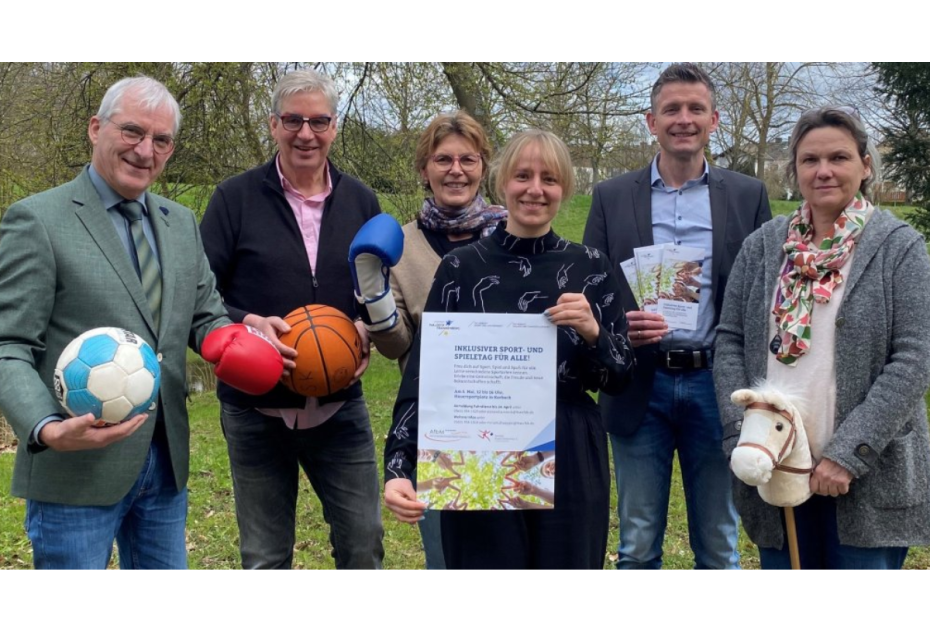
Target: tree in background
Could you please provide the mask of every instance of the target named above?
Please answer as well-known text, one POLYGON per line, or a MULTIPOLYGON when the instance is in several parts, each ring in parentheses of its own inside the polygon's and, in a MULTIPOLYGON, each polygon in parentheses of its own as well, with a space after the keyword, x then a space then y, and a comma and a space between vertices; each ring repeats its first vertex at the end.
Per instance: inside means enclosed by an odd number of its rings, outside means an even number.
POLYGON ((106 88, 122 77, 144 73, 164 82, 180 103, 183 119, 176 151, 154 190, 199 210, 218 182, 267 160, 275 150, 267 129, 272 86, 284 72, 311 67, 331 75, 340 87, 339 135, 331 153, 336 164, 374 188, 400 220, 412 219, 424 198, 413 162, 416 139, 436 113, 464 108, 483 124, 495 145, 502 145, 512 133, 531 126, 554 130, 566 139, 578 164, 583 192, 599 180, 626 169, 632 159, 643 159, 642 114, 647 87, 654 77, 654 67, 646 64, 614 63, 95 63, 0 63, 0 211, 17 199, 72 179, 91 156, 86 126, 106 88))
MULTIPOLYGON (((562 136, 571 152, 578 176, 578 192, 589 193, 594 185, 605 178, 639 167, 644 164, 640 146, 651 141, 645 129, 643 115, 647 108, 649 91, 658 71, 657 63, 590 63, 458 63, 458 76, 465 74, 469 76, 463 83, 473 88, 475 101, 481 101, 492 110, 491 114, 476 110, 491 125, 485 125, 497 146, 503 144, 509 135, 527 127, 543 128, 562 136)), ((465 110, 471 98, 457 97, 457 101, 465 110)), ((461 82, 453 91, 459 93, 468 90, 461 82)), ((649 147, 645 161, 650 160, 655 151, 649 147)))
MULTIPOLYGON (((425 194, 413 163, 415 143, 434 115, 463 108, 484 125, 492 143, 500 147, 513 133, 532 126, 550 130, 564 138, 575 162, 580 194, 602 180, 646 165, 656 151, 643 119, 652 85, 661 68, 658 63, 550 62, 410 63, 366 62, 105 63, 58 62, 54 63, 0 63, 0 211, 19 198, 72 179, 91 156, 86 126, 107 87, 122 77, 144 73, 163 81, 178 99, 184 117, 175 152, 154 190, 199 210, 218 182, 270 159, 275 147, 268 134, 271 89, 282 74, 300 68, 315 68, 333 77, 340 90, 339 132, 330 154, 337 166, 376 189, 387 209, 406 222, 416 215, 425 194)), ((714 151, 734 154, 728 166, 763 176, 772 165, 769 144, 788 131, 800 110, 832 100, 824 93, 838 93, 843 74, 860 65, 804 63, 728 63, 708 66, 718 84, 722 126, 715 136, 714 151)), ((843 102, 856 103, 844 93, 843 102)))
POLYGON ((888 106, 888 112, 882 131, 884 138, 883 158, 888 178, 906 188, 911 203, 917 206, 916 210, 907 216, 910 222, 926 234, 930 233, 930 65, 923 63, 875 63, 878 82, 877 90, 884 98, 888 106))
POLYGON ((270 87, 283 67, 274 63, 0 63, 0 187, 9 179, 5 191, 0 192, 3 208, 17 199, 60 184, 74 177, 90 159, 91 149, 87 134, 88 123, 108 87, 121 78, 139 74, 149 75, 165 83, 178 100, 183 116, 181 134, 169 165, 153 190, 196 207, 208 197, 217 182, 265 160, 273 147, 268 138, 267 121, 270 87))
POLYGON ((729 168, 765 181, 771 198, 780 200, 788 189, 785 179, 786 153, 784 146, 795 123, 802 112, 808 109, 825 105, 852 105, 865 110, 872 107, 868 103, 874 78, 868 66, 861 63, 769 62, 736 62, 732 63, 704 63, 704 67, 713 78, 717 87, 717 105, 720 112, 720 125, 712 140, 714 152, 725 157, 729 168))
MULTIPOLYGON (((647 165, 656 151, 643 119, 652 85, 661 68, 659 63, 555 62, 410 63, 362 62, 110 63, 53 62, 49 63, 0 63, 0 215, 15 200, 71 180, 92 156, 86 128, 106 89, 120 78, 144 73, 164 82, 180 103, 183 119, 176 151, 153 190, 199 211, 220 181, 267 161, 276 149, 267 132, 271 90, 282 74, 299 68, 313 68, 331 75, 340 87, 339 132, 330 154, 337 166, 376 189, 385 208, 405 222, 415 217, 425 195, 413 162, 416 139, 436 114, 463 108, 482 123, 493 144, 501 147, 514 132, 533 126, 554 131, 568 143, 576 166, 579 193, 587 193, 600 180, 647 165)), ((801 109, 826 103, 825 92, 845 103, 855 103, 862 81, 837 79, 857 72, 859 65, 800 63, 728 63, 708 66, 717 82, 722 121, 715 149, 747 155, 731 167, 744 166, 765 175, 767 144, 787 131, 801 109)), ((906 119, 905 127, 926 127, 927 98, 906 119)), ((919 152, 926 158, 912 165, 918 173, 928 170, 925 145, 919 152)), ((926 189, 914 190, 915 195, 928 196, 926 189)))

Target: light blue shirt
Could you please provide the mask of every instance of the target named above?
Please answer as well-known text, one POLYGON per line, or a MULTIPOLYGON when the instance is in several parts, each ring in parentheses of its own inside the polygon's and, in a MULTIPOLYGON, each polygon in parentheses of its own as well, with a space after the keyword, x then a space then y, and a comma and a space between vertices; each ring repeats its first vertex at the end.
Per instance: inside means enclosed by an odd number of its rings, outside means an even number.
MULTIPOLYGON (((138 274, 139 268, 136 253, 129 226, 129 222, 125 219, 117 208, 125 198, 112 189, 91 164, 88 171, 91 181, 97 192, 103 205, 107 209, 107 213, 113 223, 121 242, 138 274)), ((150 221, 150 216, 146 201, 146 196, 144 192, 136 200, 142 204, 143 210, 143 232, 152 250, 155 259, 160 268, 160 258, 154 233, 150 221)))
POLYGON ((672 244, 704 249, 704 257, 700 278, 700 305, 696 330, 671 330, 660 343, 660 350, 685 349, 703 349, 712 347, 714 339, 714 302, 712 292, 712 221, 708 180, 709 167, 705 159, 703 175, 689 181, 679 188, 673 188, 666 185, 658 171, 658 154, 651 164, 651 201, 654 244, 672 244))

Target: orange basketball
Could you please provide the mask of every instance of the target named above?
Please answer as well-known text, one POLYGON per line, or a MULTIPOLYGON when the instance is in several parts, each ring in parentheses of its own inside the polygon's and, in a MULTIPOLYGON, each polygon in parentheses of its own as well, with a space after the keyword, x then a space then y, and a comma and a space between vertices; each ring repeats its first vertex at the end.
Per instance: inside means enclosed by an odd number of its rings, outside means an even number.
POLYGON ((292 328, 290 332, 279 337, 282 343, 297 350, 296 367, 284 382, 292 391, 307 396, 321 397, 329 395, 345 388, 351 381, 360 363, 361 357, 361 341, 353 323, 345 314, 330 306, 315 304, 299 308, 288 314, 284 319, 292 328))

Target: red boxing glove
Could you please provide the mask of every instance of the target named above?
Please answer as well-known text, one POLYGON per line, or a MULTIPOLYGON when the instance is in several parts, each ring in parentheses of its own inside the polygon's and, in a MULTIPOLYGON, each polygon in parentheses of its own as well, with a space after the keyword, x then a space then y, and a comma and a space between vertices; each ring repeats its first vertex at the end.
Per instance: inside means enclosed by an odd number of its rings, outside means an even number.
POLYGON ((236 389, 251 395, 265 394, 275 386, 283 373, 283 358, 268 338, 258 330, 242 324, 234 324, 218 328, 210 332, 205 338, 202 345, 201 354, 204 359, 214 365, 214 373, 219 380, 236 389))

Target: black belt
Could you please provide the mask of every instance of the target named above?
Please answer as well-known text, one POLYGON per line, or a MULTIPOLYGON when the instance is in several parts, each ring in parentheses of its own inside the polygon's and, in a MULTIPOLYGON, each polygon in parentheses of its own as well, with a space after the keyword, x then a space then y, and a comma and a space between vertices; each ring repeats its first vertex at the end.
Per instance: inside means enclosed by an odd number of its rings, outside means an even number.
POLYGON ((657 365, 668 370, 684 371, 702 369, 707 369, 711 367, 713 352, 711 349, 701 349, 697 350, 677 350, 661 351, 657 352, 657 365))

